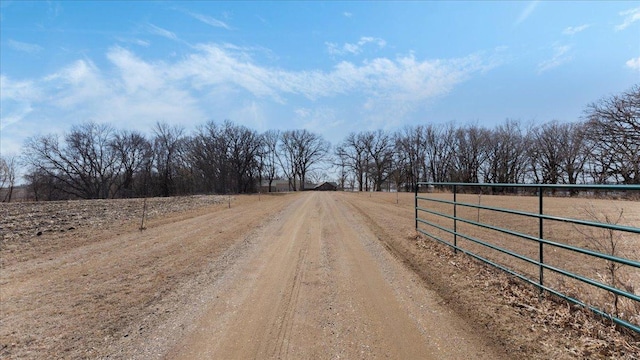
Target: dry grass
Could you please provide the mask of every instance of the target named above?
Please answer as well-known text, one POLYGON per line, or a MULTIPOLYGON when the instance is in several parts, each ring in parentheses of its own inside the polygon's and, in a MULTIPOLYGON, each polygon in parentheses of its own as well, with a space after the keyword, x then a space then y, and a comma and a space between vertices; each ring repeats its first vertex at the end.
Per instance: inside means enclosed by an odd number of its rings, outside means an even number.
POLYGON ((524 283, 495 268, 467 256, 456 256, 444 245, 419 236, 415 241, 426 251, 436 253, 462 272, 473 275, 473 283, 489 293, 499 293, 504 303, 517 311, 520 315, 528 320, 528 328, 533 339, 549 351, 548 356, 565 358, 598 359, 636 359, 640 352, 640 342, 637 334, 619 328, 609 321, 605 321, 581 307, 571 305, 565 301, 549 294, 540 295, 539 291, 532 286, 524 283))
MULTIPOLYGON (((544 220, 543 227, 544 238, 551 241, 613 255, 640 262, 640 235, 578 225, 558 221, 544 220)), ((637 294, 640 289, 640 269, 627 266, 619 266, 605 260, 548 245, 543 245, 543 259, 546 264, 637 294)), ((613 223, 636 227, 640 227, 640 202, 620 200, 555 197, 544 197, 543 214, 575 219, 613 223)), ((544 284, 559 290, 588 304, 602 309, 636 325, 640 325, 640 303, 627 299, 545 269, 544 274, 544 284)), ((537 242, 464 223, 459 221, 456 228, 459 232, 537 261, 540 255, 540 248, 537 242)), ((535 218, 458 206, 456 216, 537 237, 539 233, 539 220, 535 218)), ((539 267, 535 265, 475 243, 458 236, 457 241, 459 246, 512 269, 536 281, 539 277, 539 267)), ((456 201, 535 213, 539 210, 538 198, 529 196, 501 196, 458 194, 456 201)), ((453 215, 453 205, 420 200, 419 206, 426 207, 442 213, 453 215)), ((419 213, 421 218, 445 227, 453 229, 453 220, 426 213, 419 213)), ((453 234, 421 224, 422 229, 453 244, 453 234)), ((428 194, 427 197, 453 201, 453 194, 428 194)))

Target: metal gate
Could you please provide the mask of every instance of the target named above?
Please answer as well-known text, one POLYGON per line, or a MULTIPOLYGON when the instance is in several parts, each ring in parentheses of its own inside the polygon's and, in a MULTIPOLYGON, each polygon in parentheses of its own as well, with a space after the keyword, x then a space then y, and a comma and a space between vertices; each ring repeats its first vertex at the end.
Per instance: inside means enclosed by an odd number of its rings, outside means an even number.
POLYGON ((545 291, 584 307, 610 319, 616 323, 640 333, 640 185, 587 185, 420 183, 415 194, 415 228, 421 234, 502 270, 545 291))

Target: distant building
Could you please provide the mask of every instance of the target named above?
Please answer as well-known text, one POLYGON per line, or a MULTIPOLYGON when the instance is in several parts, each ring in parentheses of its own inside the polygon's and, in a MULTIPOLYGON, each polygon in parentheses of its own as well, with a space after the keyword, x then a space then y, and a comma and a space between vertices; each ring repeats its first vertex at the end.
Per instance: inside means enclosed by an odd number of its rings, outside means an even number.
POLYGON ((324 182, 314 187, 313 190, 318 191, 335 191, 339 188, 338 187, 337 183, 333 182, 324 182))
MULTIPOLYGON (((320 184, 315 184, 310 182, 306 182, 304 186, 304 191, 336 191, 338 187, 337 183, 333 182, 324 182, 320 184)), ((295 191, 287 179, 274 179, 271 184, 271 192, 282 192, 295 191)), ((265 193, 269 192, 269 182, 266 180, 262 180, 260 187, 260 192, 265 193)))
MULTIPOLYGON (((289 181, 286 179, 274 179, 271 184, 271 192, 282 192, 293 191, 293 190, 290 186, 289 181)), ((260 187, 260 192, 265 193, 269 192, 269 181, 267 180, 263 180, 260 187)))

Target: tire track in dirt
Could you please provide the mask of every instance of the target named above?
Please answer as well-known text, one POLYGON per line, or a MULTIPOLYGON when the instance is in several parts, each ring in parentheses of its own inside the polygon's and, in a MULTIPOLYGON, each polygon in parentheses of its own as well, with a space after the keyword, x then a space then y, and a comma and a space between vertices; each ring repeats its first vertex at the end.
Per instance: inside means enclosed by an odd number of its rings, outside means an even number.
POLYGON ((269 351, 269 355, 275 357, 280 358, 284 355, 287 355, 289 349, 288 344, 286 341, 291 335, 293 324, 293 319, 295 315, 295 311, 298 300, 301 287, 301 279, 303 275, 303 266, 305 265, 306 251, 305 249, 301 249, 298 256, 299 261, 297 263, 293 279, 290 293, 284 298, 277 312, 282 314, 282 320, 276 326, 278 330, 277 339, 273 351, 269 351))
POLYGON ((213 358, 347 358, 452 359, 470 357, 495 359, 500 357, 478 344, 477 336, 467 333, 460 321, 448 322, 450 313, 439 305, 422 285, 416 275, 410 272, 383 248, 365 220, 349 205, 342 200, 341 194, 307 193, 300 195, 282 214, 282 218, 271 220, 256 236, 263 238, 248 255, 245 263, 238 265, 227 283, 218 287, 216 297, 193 331, 165 356, 169 359, 213 358))
POLYGON ((297 197, 282 213, 267 223, 255 237, 259 239, 244 259, 230 270, 224 282, 217 284, 214 301, 209 304, 209 308, 196 326, 196 330, 165 356, 170 359, 215 358, 256 358, 258 354, 274 356, 280 351, 286 351, 287 322, 292 316, 290 309, 295 308, 296 297, 295 284, 300 272, 303 268, 300 255, 302 250, 294 239, 300 237, 306 216, 293 216, 298 208, 304 209, 308 198, 297 197), (265 286, 279 281, 282 283, 277 286, 265 286), (264 305, 265 299, 271 299, 268 304, 264 305), (219 354, 235 354, 228 357, 219 354), (268 281, 261 281, 266 276, 268 281), (271 326, 263 326, 266 322, 271 326))
MULTIPOLYGON (((305 275, 307 260, 308 248, 296 246, 301 238, 303 243, 309 242, 309 236, 313 233, 310 228, 310 222, 315 218, 314 214, 310 214, 309 203, 310 199, 306 199, 301 210, 296 211, 296 221, 293 227, 293 232, 289 237, 285 232, 284 237, 289 239, 287 246, 287 260, 292 261, 291 265, 295 264, 292 271, 287 274, 283 273, 279 273, 277 278, 272 278, 270 282, 280 279, 287 278, 287 284, 280 290, 284 293, 279 301, 273 326, 263 338, 261 342, 261 348, 266 348, 268 356, 274 358, 279 358, 286 357, 289 352, 289 340, 292 335, 294 319, 298 305, 299 297, 302 286, 302 280, 305 275), (298 254, 292 258, 289 256, 298 254), (275 342, 273 339, 275 335, 275 342)), ((263 353, 261 349, 258 354, 263 353)))

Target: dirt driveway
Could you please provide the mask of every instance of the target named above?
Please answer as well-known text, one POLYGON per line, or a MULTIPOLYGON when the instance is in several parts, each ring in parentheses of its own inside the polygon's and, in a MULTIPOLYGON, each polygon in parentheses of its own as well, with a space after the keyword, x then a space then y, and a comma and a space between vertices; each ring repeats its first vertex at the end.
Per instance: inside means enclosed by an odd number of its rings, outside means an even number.
POLYGON ((526 318, 512 313, 504 303, 485 303, 487 309, 471 316, 474 294, 484 291, 468 285, 466 293, 447 293, 438 279, 454 273, 434 256, 430 275, 418 275, 406 254, 419 251, 412 230, 410 196, 399 203, 380 197, 373 199, 362 194, 328 193, 304 193, 274 196, 246 196, 234 198, 230 206, 225 202, 162 216, 149 222, 145 231, 139 232, 136 221, 112 224, 102 229, 78 227, 62 236, 47 233, 33 241, 0 249, 5 264, 0 275, 0 358, 30 358, 215 359, 230 358, 352 359, 387 358, 404 359, 525 358, 573 357, 562 349, 548 349, 549 343, 539 339, 562 337, 544 328, 545 337, 537 338, 526 318))
POLYGON ((478 337, 465 331, 462 321, 438 304, 436 297, 421 285, 417 276, 398 263, 380 244, 375 235, 342 197, 327 193, 308 193, 296 198, 277 219, 268 223, 259 233, 262 240, 248 255, 246 260, 234 268, 230 277, 215 290, 215 299, 207 305, 208 309, 191 333, 187 334, 171 352, 168 358, 253 358, 341 358, 458 359, 470 356, 495 359, 497 355, 489 350, 478 337))

